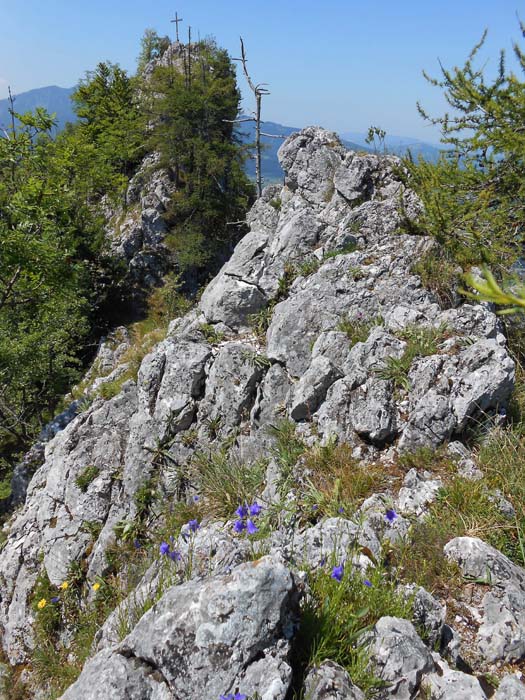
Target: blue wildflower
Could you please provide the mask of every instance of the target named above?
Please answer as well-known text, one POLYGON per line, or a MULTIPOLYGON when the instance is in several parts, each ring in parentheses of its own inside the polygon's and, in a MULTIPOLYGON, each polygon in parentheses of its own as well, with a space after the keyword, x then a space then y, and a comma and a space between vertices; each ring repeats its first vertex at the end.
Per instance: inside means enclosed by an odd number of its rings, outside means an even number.
POLYGON ((181 558, 181 554, 177 551, 174 550, 169 553, 169 555, 172 561, 180 561, 182 557, 181 558))
POLYGON ((320 561, 320 566, 323 567, 325 566, 326 562, 326 557, 322 557, 320 561))
POLYGON ((141 547, 141 545, 138 539, 134 539, 134 543, 133 541, 134 547, 136 549, 140 549, 141 547))
POLYGON ((319 506, 317 504, 313 504, 315 505, 312 505, 312 510, 315 511, 317 510, 319 506))
POLYGON ((54 604, 58 603, 60 600, 60 598, 58 597, 54 597, 50 599, 50 602, 54 604))
POLYGON ((243 531, 246 527, 246 525, 244 521, 240 519, 236 520, 233 527, 235 532, 239 533, 239 534, 243 532, 243 531))
POLYGON ((398 516, 398 515, 394 509, 388 509, 385 514, 385 518, 388 523, 392 524, 394 521, 398 516))
POLYGON ((199 497, 198 495, 194 495, 193 498, 193 502, 196 503, 199 501, 199 497))
POLYGON ((252 535, 258 532, 259 530, 255 525, 251 519, 248 519, 246 524, 248 535, 252 535))
POLYGON ((169 544, 167 542, 163 541, 160 546, 159 548, 160 554, 164 556, 169 554, 170 548, 169 544))
POLYGON ((199 523, 197 519, 193 519, 188 522, 188 527, 190 531, 194 533, 198 530, 200 526, 199 523))
POLYGON ((342 507, 339 507, 338 511, 340 514, 344 513, 344 507, 340 506, 342 507))
POLYGON ((341 565, 337 566, 334 567, 331 574, 331 578, 332 578, 340 582, 342 580, 344 572, 344 567, 341 563, 341 565))
POLYGON ((363 584, 367 587, 372 587, 372 583, 367 579, 366 578, 363 582, 363 584))
POLYGON ((246 505, 238 505, 240 506, 236 509, 235 514, 240 518, 245 518, 248 514, 248 509, 246 505))
POLYGON ((249 514, 254 517, 258 516, 262 510, 262 506, 261 506, 256 502, 254 502, 249 508, 249 514))

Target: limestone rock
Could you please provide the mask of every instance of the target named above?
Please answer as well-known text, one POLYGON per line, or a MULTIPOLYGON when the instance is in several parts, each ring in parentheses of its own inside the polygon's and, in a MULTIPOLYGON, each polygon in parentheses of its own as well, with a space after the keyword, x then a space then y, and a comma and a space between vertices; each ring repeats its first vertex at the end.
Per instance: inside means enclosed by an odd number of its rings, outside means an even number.
POLYGON ((441 640, 446 616, 446 607, 442 604, 427 591, 423 587, 409 586, 407 588, 411 593, 413 588, 417 588, 413 600, 413 616, 412 621, 419 629, 424 630, 424 637, 427 643, 430 648, 435 648, 441 640))
POLYGON ((304 420, 312 415, 323 401, 329 388, 337 379, 341 377, 341 373, 325 356, 317 356, 312 361, 309 368, 303 375, 293 390, 290 402, 290 416, 296 421, 304 420))
POLYGON ((379 692, 379 697, 386 699, 391 698, 402 700, 411 700, 415 695, 420 685, 423 675, 432 672, 434 668, 434 661, 430 652, 419 637, 412 623, 407 620, 391 617, 382 617, 376 624, 371 634, 370 657, 373 670, 388 686, 379 692))
POLYGON ((428 700, 486 700, 487 696, 483 690, 477 678, 457 670, 450 669, 447 663, 436 654, 434 655, 436 671, 425 676, 420 687, 428 700))
POLYGON ((512 563, 506 556, 493 547, 487 544, 478 538, 470 537, 458 537, 446 544, 444 548, 445 555, 458 564, 464 576, 469 576, 477 579, 481 579, 492 585, 506 586, 510 584, 514 587, 525 591, 525 570, 512 563))
POLYGON ((407 473, 403 482, 403 487, 400 489, 397 502, 399 512, 405 515, 415 515, 420 516, 426 509, 428 505, 434 501, 439 491, 442 487, 442 483, 441 479, 433 479, 429 473, 420 474, 414 467, 407 473))
POLYGON ((500 684, 497 691, 493 697, 493 700, 525 700, 525 684, 521 682, 514 676, 507 675, 503 679, 500 684))
POLYGON ((365 700, 365 695, 358 687, 354 685, 348 673, 340 666, 334 662, 330 661, 325 661, 318 667, 313 668, 308 674, 305 680, 304 691, 304 696, 310 700, 365 700))
POLYGON ((204 581, 194 581, 170 588, 162 597, 140 620, 133 631, 119 645, 101 651, 87 663, 79 679, 63 694, 63 700, 127 697, 200 700, 238 691, 250 696, 257 692, 263 700, 284 700, 291 681, 291 669, 286 661, 292 629, 294 585, 291 575, 281 563, 269 557, 258 562, 241 565, 229 575, 204 581))
POLYGON ((507 662, 517 662, 525 658, 525 591, 509 586, 504 593, 498 592, 488 592, 483 601, 483 622, 478 631, 477 642, 483 658, 490 662, 502 661, 507 662))

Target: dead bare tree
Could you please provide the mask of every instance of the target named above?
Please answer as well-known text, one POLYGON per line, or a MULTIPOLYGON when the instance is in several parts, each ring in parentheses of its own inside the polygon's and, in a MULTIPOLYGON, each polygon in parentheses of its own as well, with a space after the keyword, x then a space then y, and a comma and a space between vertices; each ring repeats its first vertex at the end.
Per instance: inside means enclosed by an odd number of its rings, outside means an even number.
POLYGON ((283 136, 265 133, 261 131, 261 115, 262 97, 271 93, 264 87, 268 83, 263 83, 255 84, 248 71, 246 54, 243 40, 240 36, 241 54, 241 58, 233 59, 242 63, 243 71, 249 86, 255 97, 256 108, 252 117, 234 120, 234 123, 255 122, 255 154, 256 176, 256 184, 257 194, 260 198, 262 191, 261 148, 262 150, 261 136, 265 136, 271 138, 284 138, 283 136))

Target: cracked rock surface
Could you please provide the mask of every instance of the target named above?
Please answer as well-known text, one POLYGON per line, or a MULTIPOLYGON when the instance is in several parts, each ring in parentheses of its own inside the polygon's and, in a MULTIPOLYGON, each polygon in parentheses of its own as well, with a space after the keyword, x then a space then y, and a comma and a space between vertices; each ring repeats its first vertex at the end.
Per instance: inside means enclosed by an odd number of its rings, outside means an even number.
POLYGON ((287 662, 293 629, 294 583, 291 574, 281 563, 269 557, 259 561, 238 566, 230 575, 213 578, 207 581, 194 581, 170 588, 153 608, 144 615, 131 633, 119 645, 107 648, 95 655, 86 665, 79 679, 63 694, 63 700, 112 698, 177 699, 199 700, 203 698, 216 698, 241 688, 243 693, 250 696, 258 693, 262 700, 284 700, 291 683, 291 668, 287 662))
MULTIPOLYGON (((208 454, 228 446, 229 457, 252 462, 269 456, 269 428, 287 417, 307 443, 341 440, 363 464, 387 459, 389 454, 438 447, 451 439, 458 446, 471 421, 496 415, 507 403, 514 385, 514 368, 496 315, 486 306, 465 303, 445 310, 413 271, 413 265, 435 245, 426 237, 399 233, 403 217, 415 218, 422 205, 396 176, 397 158, 347 152, 334 133, 312 126, 290 137, 279 150, 286 184, 267 188, 248 214, 250 229, 192 311, 171 323, 167 336, 143 360, 136 379, 128 380, 111 400, 97 398, 48 442, 23 504, 9 523, 6 542, 0 553, 0 620, 3 648, 10 663, 26 663, 34 647, 31 595, 37 577, 45 573, 53 586, 62 583, 72 565, 80 565, 90 583, 108 572, 107 552, 116 540, 115 526, 134 520, 139 490, 153 478, 163 500, 184 500, 191 474, 189 464, 196 453, 208 454), (428 354, 414 358, 401 377, 394 371, 410 349, 411 336, 422 329, 438 337, 428 354), (88 468, 93 477, 84 489, 78 481, 88 468)), ((115 618, 108 620, 97 640, 99 650, 64 698, 212 698, 232 692, 258 693, 263 700, 283 700, 290 686, 288 615, 294 586, 288 567, 305 563, 314 568, 331 553, 341 557, 358 542, 361 551, 354 562, 364 572, 381 553, 381 541, 405 538, 412 518, 421 518, 440 488, 440 482, 417 470, 407 476, 401 493, 386 502, 378 493, 361 506, 359 525, 342 516, 295 529, 286 524, 268 539, 272 559, 237 566, 250 555, 224 531, 225 523, 205 522, 195 538, 196 562, 192 581, 170 588, 121 643, 115 634, 115 618), (383 512, 394 505, 400 514, 393 524, 385 523, 383 512)), ((407 620, 384 618, 374 627, 373 661, 389 685, 383 697, 412 698, 424 676, 436 672, 432 655, 407 620)), ((490 627, 504 605, 510 628, 522 629, 521 599, 508 585, 522 593, 525 573, 486 550, 478 562, 479 545, 455 543, 446 551, 471 575, 485 577, 487 566, 507 597, 487 600, 486 624, 490 627)), ((162 246, 162 232, 156 228, 165 193, 164 182, 135 182, 128 194, 149 220, 148 245, 162 246)), ((320 671, 319 698, 360 697, 359 690, 333 666, 320 671)), ((421 594, 420 614, 436 642, 442 629, 443 613, 421 594)), ((143 245, 127 227, 115 245, 140 266, 143 245)), ((99 355, 108 377, 119 371, 117 347, 99 355)), ((280 466, 273 460, 268 468, 267 492, 275 503, 280 466)), ((152 569, 140 583, 135 595, 155 587, 157 571, 152 569)), ((512 632, 504 648, 522 649, 512 632)))

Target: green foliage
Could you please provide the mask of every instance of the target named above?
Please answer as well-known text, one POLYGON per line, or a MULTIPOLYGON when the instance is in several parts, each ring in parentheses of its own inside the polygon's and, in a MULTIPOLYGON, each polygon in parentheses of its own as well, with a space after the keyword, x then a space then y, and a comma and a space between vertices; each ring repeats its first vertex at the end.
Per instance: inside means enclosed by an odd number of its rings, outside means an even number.
POLYGON ((456 536, 456 530, 449 526, 447 519, 448 513, 442 513, 443 518, 430 517, 413 525, 408 537, 394 544, 389 554, 389 564, 395 568, 401 581, 422 586, 431 593, 452 594, 457 593, 462 583, 461 575, 457 565, 446 558, 443 549, 446 543, 456 536))
POLYGON ((58 147, 48 139, 53 120, 40 108, 35 114, 19 115, 21 126, 0 139, 0 237, 2 244, 0 251, 0 444, 11 438, 15 446, 25 445, 35 432, 57 395, 62 394, 78 375, 79 363, 77 349, 89 331, 87 298, 84 294, 85 270, 79 260, 72 258, 79 222, 70 193, 64 190, 65 164, 59 160, 58 147))
POLYGON ((180 292, 181 285, 179 275, 171 273, 165 276, 163 286, 156 288, 149 296, 146 302, 147 306, 147 314, 142 320, 132 324, 129 328, 131 339, 131 345, 121 357, 121 365, 127 365, 126 369, 114 380, 102 383, 98 390, 98 395, 107 400, 111 399, 119 393, 125 383, 130 380, 136 380, 142 360, 152 349, 159 342, 165 337, 169 322, 185 314, 192 306, 192 302, 180 292))
POLYGON ((519 311, 524 313, 525 309, 525 288, 521 283, 515 290, 503 290, 489 270, 485 267, 483 271, 483 279, 470 274, 465 275, 465 280, 467 284, 475 290, 475 293, 464 291, 465 295, 473 299, 487 301, 502 306, 508 307, 499 311, 500 314, 511 314, 519 311))
POLYGON ((449 257, 443 249, 439 250, 437 247, 434 247, 423 255, 411 268, 412 273, 419 276, 424 287, 435 293, 442 305, 446 308, 453 306, 454 302, 454 294, 459 285, 460 279, 460 269, 456 263, 449 257))
POLYGON ((376 126, 371 126, 368 130, 367 135, 365 139, 366 143, 374 146, 374 150, 376 153, 380 151, 386 152, 385 139, 386 135, 386 131, 376 126))
POLYGON ((272 319, 274 308, 275 305, 270 303, 258 312, 249 316, 248 320, 253 331, 262 344, 266 342, 266 334, 272 319))
MULTIPOLYGON (((485 40, 486 32, 479 43, 474 47, 463 66, 446 69, 442 65, 440 78, 425 76, 430 83, 442 90, 451 110, 440 117, 432 118, 418 105, 421 116, 441 128, 442 142, 450 148, 436 164, 406 160, 410 184, 423 200, 424 210, 419 222, 421 230, 434 236, 445 248, 450 257, 465 269, 476 264, 488 264, 497 269, 505 269, 520 253, 525 228, 525 136, 521 128, 525 99, 525 83, 521 77, 507 68, 504 51, 500 53, 497 73, 492 77, 487 77, 484 66, 475 67, 485 40)), ((495 287, 492 280, 487 277, 478 290, 487 298, 520 307, 512 296, 495 287)), ((514 54, 521 72, 525 72, 525 55, 518 44, 514 44, 514 54)))
POLYGON ((137 73, 141 73, 147 64, 151 61, 161 57, 170 44, 170 39, 166 36, 161 38, 155 30, 148 28, 145 31, 141 40, 141 51, 138 58, 137 69, 137 73))
POLYGON ((84 141, 93 146, 106 171, 118 182, 118 175, 129 175, 144 153, 144 140, 145 126, 144 117, 140 110, 133 80, 116 64, 100 62, 94 71, 88 72, 72 96, 76 112, 80 122, 79 133, 84 141))
POLYGON ((38 681, 48 691, 50 700, 60 697, 67 687, 77 679, 87 658, 90 654, 93 641, 96 633, 109 614, 126 594, 118 586, 104 582, 98 584, 100 588, 93 599, 88 600, 88 587, 82 570, 77 566, 77 570, 71 569, 66 581, 60 586, 53 586, 44 572, 37 580, 32 595, 32 606, 35 612, 35 623, 34 628, 36 644, 32 656, 32 668, 38 681), (67 629, 67 643, 64 633, 67 629))
POLYGON ((298 272, 300 276, 307 277, 317 272, 322 263, 315 257, 312 257, 299 265, 298 272))
POLYGON ((445 446, 436 448, 422 447, 413 452, 403 453, 398 456, 397 461, 398 466, 405 472, 414 469, 422 471, 430 471, 435 474, 446 475, 450 475, 457 470, 457 466, 445 446))
POLYGON ((200 326, 200 330, 207 342, 213 345, 216 345, 224 340, 224 333, 220 331, 217 331, 214 325, 208 323, 204 323, 200 326))
POLYGON ((407 375, 414 360, 419 357, 423 357, 439 353, 439 343, 443 341, 447 334, 447 328, 441 324, 438 328, 414 325, 405 327, 398 333, 399 337, 406 341, 407 345, 401 357, 390 356, 385 360, 383 365, 377 368, 376 373, 379 378, 392 381, 397 388, 408 390, 411 386, 407 375))
POLYGON ((247 361, 253 366, 259 369, 264 370, 268 369, 272 364, 270 359, 266 356, 256 352, 257 351, 244 351, 242 357, 247 361))
MULTIPOLYGON (((505 520, 500 513, 496 514, 497 522, 500 526, 488 531, 487 538, 493 545, 501 549, 504 553, 521 566, 525 566, 525 553, 522 546, 525 541, 525 438, 523 434, 523 426, 519 424, 508 431, 494 431, 480 448, 478 458, 480 467, 484 474, 483 482, 491 493, 497 490, 512 504, 516 512, 514 521, 505 520)), ((494 503, 489 511, 494 513, 494 503)))
POLYGON ((201 495, 202 507, 209 516, 228 518, 232 516, 239 504, 253 502, 263 486, 267 464, 264 460, 251 463, 246 463, 236 457, 229 454, 227 448, 214 451, 197 453, 193 458, 191 464, 191 475, 201 495))
POLYGON ((340 255, 345 255, 349 254, 353 252, 357 249, 357 243, 351 242, 339 249, 329 250, 325 252, 323 256, 323 260, 331 259, 340 255))
POLYGON ((336 517, 343 511, 346 517, 350 517, 364 500, 373 493, 378 493, 388 485, 387 475, 382 465, 368 464, 364 465, 352 457, 352 447, 346 443, 339 444, 333 439, 322 445, 316 445, 307 451, 302 459, 307 475, 307 485, 303 500, 308 518, 314 515, 316 519, 323 516, 336 517))
POLYGON ((269 432, 274 440, 271 452, 278 464, 281 478, 279 486, 279 490, 283 494, 289 489, 292 477, 293 470, 299 458, 303 455, 306 450, 306 446, 302 439, 297 435, 295 422, 286 418, 274 425, 269 427, 269 432))
MULTIPOLYGON (((383 616, 411 618, 412 603, 397 592, 397 582, 389 579, 385 571, 380 566, 372 568, 365 574, 371 586, 364 585, 365 576, 350 566, 346 566, 341 582, 330 577, 329 571, 322 569, 309 573, 309 592, 302 604, 300 628, 294 643, 294 665, 304 671, 327 660, 335 661, 347 670, 353 681, 369 696, 382 685, 381 680, 374 676, 369 667, 369 655, 363 635, 383 616)), ((331 561, 330 567, 340 563, 331 561)))
POLYGON ((170 205, 167 218, 171 229, 168 246, 177 254, 179 268, 183 271, 206 268, 224 254, 224 248, 234 243, 243 229, 229 224, 244 220, 245 212, 253 196, 253 188, 243 173, 243 153, 234 136, 233 123, 237 116, 240 102, 240 93, 237 89, 234 66, 226 51, 219 49, 213 41, 207 40, 192 46, 191 57, 185 59, 183 73, 170 66, 157 66, 148 80, 142 84, 143 101, 153 127, 149 138, 151 149, 160 151, 165 165, 170 168, 175 177, 177 188, 170 205))
POLYGON ((85 467, 83 471, 76 477, 75 482, 77 486, 82 492, 86 492, 89 486, 94 479, 96 479, 99 474, 99 469, 94 465, 90 465, 85 467))
POLYGON ((384 321, 380 315, 367 320, 364 320, 360 318, 351 318, 345 315, 338 325, 336 329, 346 333, 353 346, 354 345, 359 342, 364 342, 367 340, 371 330, 375 327, 384 325, 384 321))

